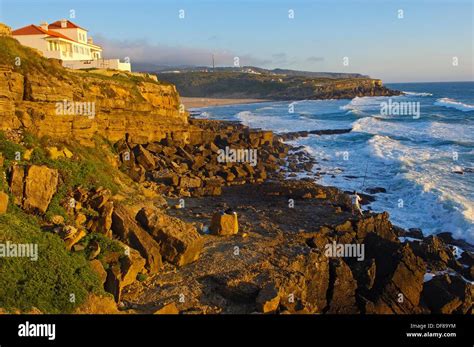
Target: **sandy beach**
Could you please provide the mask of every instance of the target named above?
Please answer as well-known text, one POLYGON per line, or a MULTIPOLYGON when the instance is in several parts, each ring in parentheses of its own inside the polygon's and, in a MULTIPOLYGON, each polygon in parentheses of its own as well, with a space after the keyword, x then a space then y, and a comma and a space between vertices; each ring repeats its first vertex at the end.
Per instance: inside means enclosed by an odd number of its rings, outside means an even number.
POLYGON ((270 100, 260 99, 243 99, 221 98, 212 98, 184 97, 180 97, 181 103, 183 103, 187 109, 192 108, 197 108, 213 106, 229 105, 238 104, 243 104, 264 102, 270 100))

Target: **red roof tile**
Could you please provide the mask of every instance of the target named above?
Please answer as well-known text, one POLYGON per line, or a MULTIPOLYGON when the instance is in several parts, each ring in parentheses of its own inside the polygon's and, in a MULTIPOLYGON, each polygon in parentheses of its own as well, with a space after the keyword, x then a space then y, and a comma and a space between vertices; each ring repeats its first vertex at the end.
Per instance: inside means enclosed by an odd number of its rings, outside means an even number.
MULTIPOLYGON (((59 20, 50 24, 49 23, 48 29, 63 29, 61 25, 61 20, 59 20)), ((83 28, 68 20, 67 21, 67 28, 78 28, 87 31, 87 30, 83 28)))
POLYGON ((54 37, 60 38, 71 41, 76 42, 76 41, 60 33, 56 32, 52 30, 46 30, 38 26, 31 24, 33 25, 26 26, 13 31, 11 35, 38 35, 42 34, 54 37))

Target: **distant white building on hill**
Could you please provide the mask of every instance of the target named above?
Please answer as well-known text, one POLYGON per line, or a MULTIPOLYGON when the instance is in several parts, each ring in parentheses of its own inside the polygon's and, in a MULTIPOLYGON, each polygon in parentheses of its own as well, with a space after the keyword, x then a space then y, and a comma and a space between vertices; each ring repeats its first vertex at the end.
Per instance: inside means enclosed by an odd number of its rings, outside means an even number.
POLYGON ((88 37, 87 30, 66 19, 63 19, 50 24, 43 22, 38 26, 33 24, 17 29, 12 32, 12 36, 24 45, 39 50, 46 58, 54 58, 62 60, 64 66, 68 68, 77 69, 97 68, 100 69, 112 69, 124 71, 131 71, 131 65, 127 62, 123 63, 118 59, 102 59, 102 48, 94 43, 92 37, 88 37))

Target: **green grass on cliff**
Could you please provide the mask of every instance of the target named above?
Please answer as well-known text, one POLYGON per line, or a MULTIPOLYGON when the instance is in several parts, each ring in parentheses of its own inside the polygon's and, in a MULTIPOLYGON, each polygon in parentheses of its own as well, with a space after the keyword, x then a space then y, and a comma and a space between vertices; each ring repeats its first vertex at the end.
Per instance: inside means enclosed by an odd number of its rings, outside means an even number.
MULTIPOLYGON (((103 187, 111 190, 114 194, 118 192, 118 187, 114 179, 119 173, 106 159, 107 152, 113 149, 106 141, 99 138, 95 139, 96 145, 94 149, 71 143, 71 144, 54 143, 52 140, 47 138, 39 139, 30 134, 25 134, 22 145, 18 144, 7 139, 4 133, 0 131, 0 151, 6 159, 4 166, 7 170, 13 164, 17 152, 21 153, 21 159, 26 149, 34 149, 30 161, 22 160, 18 163, 25 164, 45 165, 53 169, 57 169, 60 174, 61 180, 57 193, 55 194, 47 212, 47 217, 51 217, 54 215, 61 215, 67 219, 67 214, 60 204, 65 198, 68 192, 72 191, 76 187, 81 186, 88 189, 103 187), (69 159, 63 158, 53 160, 48 157, 44 148, 52 145, 64 146, 73 152, 74 158, 69 159)), ((0 177, 0 188, 6 191, 6 183, 2 177, 0 177)))
MULTIPOLYGON (((38 244, 39 259, 35 262, 27 258, 0 258, 0 308, 13 311, 18 310, 26 312, 35 307, 45 313, 68 313, 82 303, 89 292, 104 293, 97 276, 88 265, 86 252, 70 252, 66 250, 63 241, 54 233, 41 230, 42 216, 30 216, 14 205, 11 198, 7 214, 0 216, 0 244, 9 241, 19 243, 31 243, 38 244), (73 293, 76 302, 69 301, 73 293)), ((0 151, 5 158, 5 165, 0 171, 6 170, 15 162, 15 152, 23 153, 28 149, 35 149, 29 161, 21 160, 20 165, 46 165, 59 171, 61 178, 57 193, 54 195, 44 219, 48 219, 55 215, 61 215, 68 220, 68 216, 62 204, 68 193, 79 185, 89 189, 101 186, 109 189, 115 194, 119 189, 114 179, 119 173, 107 159, 107 155, 110 155, 112 146, 104 140, 96 139, 96 148, 89 148, 74 144, 56 143, 47 138, 39 139, 30 134, 25 134, 22 143, 18 144, 8 139, 4 133, 0 132, 0 151), (74 153, 74 158, 52 160, 46 155, 45 146, 64 146, 74 153)), ((84 240, 84 244, 93 239, 99 242, 104 253, 116 251, 120 248, 115 242, 90 236, 84 240)), ((0 174, 0 189, 7 192, 8 184, 0 174)))
POLYGON ((34 307, 45 313, 65 313, 72 312, 74 308, 83 303, 90 292, 103 293, 100 282, 97 276, 89 266, 87 260, 81 255, 69 252, 65 249, 63 241, 55 234, 41 230, 36 218, 26 214, 16 207, 12 207, 7 214, 0 216, 0 244, 8 241, 21 244, 30 243, 38 245, 38 260, 34 261, 25 257, 10 257, 0 258, 0 307, 7 310, 27 312, 34 307), (74 302, 70 299, 74 297, 74 302))
POLYGON ((46 59, 39 55, 37 51, 28 47, 21 45, 17 40, 10 37, 0 36, 0 63, 9 66, 13 68, 13 70, 24 74, 34 71, 55 76, 59 78, 63 77, 66 70, 61 69, 60 63, 55 60, 46 59))

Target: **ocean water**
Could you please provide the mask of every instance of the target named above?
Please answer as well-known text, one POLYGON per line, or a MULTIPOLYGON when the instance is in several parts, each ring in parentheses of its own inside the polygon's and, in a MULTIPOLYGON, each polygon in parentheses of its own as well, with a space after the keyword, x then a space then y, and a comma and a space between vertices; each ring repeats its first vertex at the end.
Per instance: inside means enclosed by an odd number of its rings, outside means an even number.
POLYGON ((314 181, 321 184, 334 186, 347 190, 355 190, 366 192, 368 188, 383 187, 387 192, 375 194, 376 201, 369 205, 373 211, 388 211, 394 223, 405 228, 420 227, 426 235, 450 230, 454 236, 474 243, 474 82, 454 83, 429 83, 387 84, 388 87, 404 91, 406 95, 394 97, 358 97, 351 100, 318 100, 293 102, 271 102, 252 104, 212 107, 199 109, 201 118, 237 120, 248 126, 282 132, 305 130, 352 128, 352 132, 338 135, 311 136, 294 140, 292 144, 302 146, 319 161, 315 167, 326 173, 314 181), (398 114, 394 108, 391 113, 381 112, 383 103, 410 102, 414 110, 419 106, 419 117, 414 114, 398 114))

